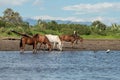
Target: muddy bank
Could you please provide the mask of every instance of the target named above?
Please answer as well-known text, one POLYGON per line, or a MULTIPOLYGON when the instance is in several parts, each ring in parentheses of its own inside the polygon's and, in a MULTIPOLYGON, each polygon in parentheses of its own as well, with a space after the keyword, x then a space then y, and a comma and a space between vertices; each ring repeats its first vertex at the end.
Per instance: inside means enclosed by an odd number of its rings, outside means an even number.
MULTIPOLYGON (((120 40, 115 40, 101 39, 95 39, 97 40, 93 39, 85 39, 81 44, 80 42, 73 47, 75 48, 71 48, 71 43, 67 42, 64 42, 63 46, 63 50, 66 51, 71 51, 69 50, 73 51, 71 50, 75 51, 74 50, 80 51, 78 50, 108 50, 106 49, 115 50, 120 50, 120 40)), ((19 44, 20 40, 4 40, 0 39, 0 51, 19 51, 19 44)), ((29 51, 32 50, 32 46, 28 45, 26 45, 25 50, 29 51)), ((39 43, 38 46, 39 48, 39 43)), ((41 50, 44 48, 40 49, 41 50)))

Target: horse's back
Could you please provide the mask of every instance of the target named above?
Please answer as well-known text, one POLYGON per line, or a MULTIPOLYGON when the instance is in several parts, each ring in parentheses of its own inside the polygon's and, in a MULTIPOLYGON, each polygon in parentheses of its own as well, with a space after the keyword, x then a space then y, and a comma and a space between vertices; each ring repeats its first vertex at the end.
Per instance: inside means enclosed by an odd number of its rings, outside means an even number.
POLYGON ((21 39, 22 42, 25 43, 30 42, 30 39, 27 37, 23 36, 21 39))
POLYGON ((40 42, 44 41, 44 36, 43 35, 39 35, 39 37, 38 41, 40 42))
POLYGON ((73 39, 74 38, 70 35, 61 35, 60 38, 62 41, 69 41, 73 39))
POLYGON ((42 43, 44 43, 49 42, 48 38, 44 35, 39 35, 39 40, 38 41, 42 43))
POLYGON ((49 34, 45 36, 49 39, 50 42, 59 42, 60 40, 59 36, 57 35, 53 35, 49 34))

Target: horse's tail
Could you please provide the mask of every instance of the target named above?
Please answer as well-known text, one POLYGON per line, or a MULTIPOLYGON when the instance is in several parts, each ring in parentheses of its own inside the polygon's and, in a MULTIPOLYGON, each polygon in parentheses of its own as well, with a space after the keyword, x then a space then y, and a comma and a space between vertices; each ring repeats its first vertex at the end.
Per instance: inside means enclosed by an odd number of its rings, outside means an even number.
POLYGON ((23 46, 22 41, 22 37, 20 40, 20 48, 23 46))

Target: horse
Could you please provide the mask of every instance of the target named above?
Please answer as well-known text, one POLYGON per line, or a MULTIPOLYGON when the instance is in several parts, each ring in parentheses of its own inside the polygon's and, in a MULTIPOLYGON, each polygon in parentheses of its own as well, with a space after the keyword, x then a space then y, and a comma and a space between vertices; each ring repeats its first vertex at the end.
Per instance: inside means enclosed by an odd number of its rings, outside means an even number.
POLYGON ((79 39, 81 43, 82 41, 83 43, 83 38, 77 35, 73 35, 75 34, 71 35, 63 35, 59 36, 62 42, 64 41, 69 42, 71 42, 72 46, 72 49, 75 43, 77 44, 79 39))
POLYGON ((36 34, 32 37, 28 36, 23 36, 20 40, 20 53, 24 53, 24 49, 26 44, 34 46, 33 47, 33 53, 36 53, 37 52, 36 47, 38 42, 38 38, 39 38, 38 34, 36 34))
POLYGON ((53 49, 54 49, 56 44, 57 44, 57 48, 61 51, 62 51, 62 43, 58 35, 54 35, 48 34, 49 35, 45 35, 51 43, 55 43, 53 45, 53 49))
POLYGON ((48 48, 50 52, 52 48, 51 45, 51 44, 47 37, 44 35, 39 35, 38 41, 40 44, 39 50, 42 44, 47 45, 48 48))

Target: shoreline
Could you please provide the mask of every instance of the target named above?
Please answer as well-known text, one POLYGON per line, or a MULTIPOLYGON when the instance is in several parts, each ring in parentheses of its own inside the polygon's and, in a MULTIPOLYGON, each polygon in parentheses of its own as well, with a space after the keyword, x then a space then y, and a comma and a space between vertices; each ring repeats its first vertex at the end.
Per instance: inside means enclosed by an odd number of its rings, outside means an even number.
MULTIPOLYGON (((71 47, 71 43, 69 42, 64 42, 63 45, 63 51, 84 51, 82 50, 87 51, 93 51, 106 50, 110 49, 111 50, 120 50, 120 40, 116 39, 117 40, 109 39, 84 39, 82 43, 80 42, 77 43, 79 44, 75 44, 74 48, 71 47)), ((0 51, 19 51, 20 50, 19 47, 19 42, 21 41, 17 40, 4 40, 0 39, 0 51)), ((25 51, 32 51, 32 46, 28 45, 25 46, 25 51)), ((43 46, 42 48, 39 50, 43 50, 43 46)), ((38 43, 37 50, 39 46, 39 45, 38 43)))

